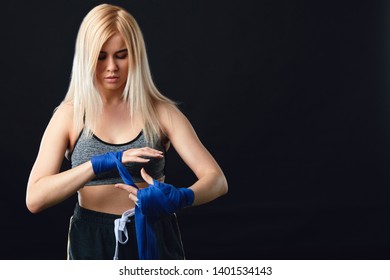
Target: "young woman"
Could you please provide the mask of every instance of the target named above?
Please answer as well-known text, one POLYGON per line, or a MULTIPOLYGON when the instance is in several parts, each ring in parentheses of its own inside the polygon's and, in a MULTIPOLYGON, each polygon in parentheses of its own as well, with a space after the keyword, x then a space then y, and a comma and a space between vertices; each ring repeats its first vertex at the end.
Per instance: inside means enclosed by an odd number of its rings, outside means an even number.
POLYGON ((171 100, 161 94, 152 81, 142 34, 134 18, 123 8, 105 3, 92 9, 83 20, 78 33, 70 85, 64 100, 55 111, 43 135, 39 151, 28 181, 26 203, 30 212, 37 213, 59 203, 78 192, 78 202, 70 222, 68 254, 68 259, 135 259, 139 258, 184 259, 184 253, 174 212, 191 205, 199 205, 212 201, 227 192, 227 181, 220 167, 198 138, 191 124, 171 100), (171 144, 183 160, 198 178, 192 185, 185 188, 177 188, 165 183, 165 155, 171 144), (155 254, 149 255, 142 251, 149 246, 150 235, 155 239, 155 254), (65 154, 71 162, 72 169, 59 172, 65 154), (118 169, 123 163, 131 177, 126 181, 118 169), (158 196, 170 192, 175 199, 158 196), (141 222, 137 217, 143 217, 141 222))

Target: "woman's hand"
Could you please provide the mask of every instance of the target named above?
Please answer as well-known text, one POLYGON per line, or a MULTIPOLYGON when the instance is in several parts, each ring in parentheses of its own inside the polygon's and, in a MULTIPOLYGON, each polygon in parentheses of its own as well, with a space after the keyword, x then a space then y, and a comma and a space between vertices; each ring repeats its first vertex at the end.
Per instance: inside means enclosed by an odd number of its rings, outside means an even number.
POLYGON ((111 152, 91 157, 91 161, 94 173, 97 175, 103 172, 109 171, 113 169, 117 168, 117 164, 120 162, 125 163, 132 162, 145 163, 150 162, 150 157, 161 158, 163 157, 163 152, 147 147, 143 147, 145 148, 131 149, 125 151, 111 152), (144 158, 148 156, 149 158, 144 158))
POLYGON ((122 159, 122 163, 136 162, 145 163, 150 161, 150 159, 144 157, 163 158, 163 152, 152 148, 146 147, 143 148, 129 149, 123 152, 122 159))
POLYGON ((129 198, 140 207, 141 211, 144 215, 157 217, 161 215, 171 214, 185 207, 191 206, 194 201, 194 192, 188 188, 177 188, 171 185, 155 180, 141 168, 141 177, 149 184, 149 187, 141 190, 138 190, 134 187, 124 184, 116 184, 115 187, 123 189, 130 193, 129 198))
MULTIPOLYGON (((115 184, 115 188, 117 188, 125 190, 128 192, 129 192, 129 198, 137 205, 138 199, 137 197, 138 189, 132 186, 121 183, 117 183, 119 184, 115 184)), ((144 180, 150 185, 152 185, 154 182, 153 178, 148 174, 146 172, 143 167, 141 170, 141 175, 144 180)))

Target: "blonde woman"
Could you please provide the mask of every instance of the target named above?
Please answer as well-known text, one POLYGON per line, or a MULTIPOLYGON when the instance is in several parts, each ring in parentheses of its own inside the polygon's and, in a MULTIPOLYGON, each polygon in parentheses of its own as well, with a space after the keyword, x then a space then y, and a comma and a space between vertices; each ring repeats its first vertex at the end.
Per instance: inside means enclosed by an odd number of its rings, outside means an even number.
POLYGON ((27 207, 34 214, 61 202, 77 193, 78 201, 70 222, 68 246, 68 259, 131 259, 146 258, 169 259, 185 259, 184 252, 174 212, 184 207, 203 204, 212 201, 227 192, 227 181, 220 167, 200 141, 190 123, 171 100, 161 94, 152 82, 142 33, 134 18, 122 7, 103 4, 92 9, 85 17, 80 27, 77 38, 70 85, 64 100, 56 109, 43 135, 39 151, 28 181, 26 196, 27 207), (169 146, 173 146, 182 159, 198 178, 191 186, 177 188, 165 183, 165 156, 169 146), (139 251, 149 246, 148 232, 136 228, 134 209, 141 209, 138 214, 144 217, 145 226, 153 231, 156 244, 154 256, 139 251), (158 197, 160 188, 170 191, 175 197, 175 202, 158 197), (124 181, 117 168, 123 163, 131 181, 124 181), (71 161, 71 169, 59 172, 64 156, 71 161), (176 205, 165 213, 166 207, 176 205), (159 203, 160 210, 152 207, 159 203))

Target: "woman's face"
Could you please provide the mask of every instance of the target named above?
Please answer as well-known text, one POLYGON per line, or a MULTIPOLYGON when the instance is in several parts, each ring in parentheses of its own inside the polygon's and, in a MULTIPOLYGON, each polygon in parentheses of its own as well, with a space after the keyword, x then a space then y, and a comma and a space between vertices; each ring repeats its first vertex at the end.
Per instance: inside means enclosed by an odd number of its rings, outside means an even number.
POLYGON ((122 94, 123 91, 126 84, 128 72, 129 65, 128 52, 124 41, 120 33, 116 33, 108 39, 102 47, 98 58, 96 70, 96 78, 99 90, 103 93, 117 93, 122 94))

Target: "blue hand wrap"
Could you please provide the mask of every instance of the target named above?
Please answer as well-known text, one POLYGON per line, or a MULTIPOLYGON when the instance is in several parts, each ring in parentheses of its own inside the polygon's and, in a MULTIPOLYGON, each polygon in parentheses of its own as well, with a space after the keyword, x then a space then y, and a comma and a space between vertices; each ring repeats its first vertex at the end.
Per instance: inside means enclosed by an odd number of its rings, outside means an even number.
POLYGON ((162 215, 167 215, 172 214, 185 207, 192 205, 194 201, 194 193, 191 189, 185 188, 175 188, 174 186, 155 180, 154 181, 153 185, 149 185, 149 187, 138 191, 137 198, 138 196, 138 205, 143 214, 149 216, 154 217, 158 217, 162 215))
POLYGON ((115 160, 113 160, 112 156, 113 156, 121 162, 122 159, 123 151, 118 151, 120 152, 110 152, 96 156, 92 156, 91 161, 92 165, 95 175, 97 175, 103 172, 109 171, 117 167, 117 165, 115 160))
MULTIPOLYGON (((178 189, 171 185, 154 180, 154 183, 147 188, 137 191, 138 202, 135 208, 135 218, 136 234, 138 246, 139 259, 159 259, 157 239, 154 228, 154 222, 162 215, 171 214, 185 207, 192 205, 194 201, 194 193, 191 189, 183 188, 178 189)), ((125 184, 132 185, 138 189, 131 176, 125 167, 115 155, 110 155, 111 159, 115 162, 121 177, 125 184)))

